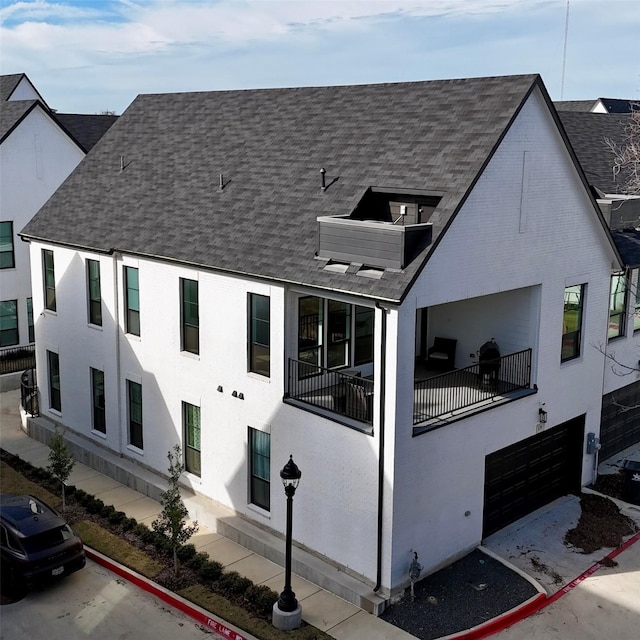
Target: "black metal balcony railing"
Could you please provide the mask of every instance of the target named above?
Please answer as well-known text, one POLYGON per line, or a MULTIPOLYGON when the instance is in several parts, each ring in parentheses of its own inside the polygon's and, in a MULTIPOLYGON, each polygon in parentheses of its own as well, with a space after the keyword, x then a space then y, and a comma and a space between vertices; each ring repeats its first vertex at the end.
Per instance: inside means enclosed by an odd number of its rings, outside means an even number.
POLYGON ((485 374, 481 364, 477 363, 468 367, 435 376, 415 383, 414 388, 414 425, 457 411, 487 402, 521 389, 529 389, 531 380, 531 348, 499 358, 497 365, 492 368, 495 375, 485 374))
POLYGON ((325 368, 318 365, 296 360, 289 359, 288 382, 288 397, 303 403, 339 414, 346 417, 371 425, 373 421, 373 381, 353 374, 325 368))
POLYGON ((23 371, 21 378, 21 405, 27 414, 34 416, 39 416, 39 402, 37 385, 36 370, 34 367, 23 371))
POLYGON ((35 366, 35 344, 25 346, 0 349, 0 374, 15 373, 35 366))

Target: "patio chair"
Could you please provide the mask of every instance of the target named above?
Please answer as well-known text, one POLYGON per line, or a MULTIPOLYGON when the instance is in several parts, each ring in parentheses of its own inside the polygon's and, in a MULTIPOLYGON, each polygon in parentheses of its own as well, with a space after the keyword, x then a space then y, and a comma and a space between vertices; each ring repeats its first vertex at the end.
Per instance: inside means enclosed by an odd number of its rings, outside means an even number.
POLYGON ((433 346, 427 350, 426 364, 428 368, 444 371, 452 371, 455 367, 455 352, 457 343, 457 339, 451 339, 439 337, 435 337, 433 346))

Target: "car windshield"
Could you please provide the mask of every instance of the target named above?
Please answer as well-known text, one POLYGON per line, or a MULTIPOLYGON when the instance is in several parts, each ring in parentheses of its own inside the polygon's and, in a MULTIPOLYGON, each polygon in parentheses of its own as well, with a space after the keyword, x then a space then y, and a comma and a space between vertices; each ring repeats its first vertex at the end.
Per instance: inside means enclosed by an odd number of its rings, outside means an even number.
POLYGON ((50 530, 22 539, 22 545, 27 553, 35 553, 40 552, 60 544, 64 541, 70 539, 73 535, 69 527, 67 525, 50 530))

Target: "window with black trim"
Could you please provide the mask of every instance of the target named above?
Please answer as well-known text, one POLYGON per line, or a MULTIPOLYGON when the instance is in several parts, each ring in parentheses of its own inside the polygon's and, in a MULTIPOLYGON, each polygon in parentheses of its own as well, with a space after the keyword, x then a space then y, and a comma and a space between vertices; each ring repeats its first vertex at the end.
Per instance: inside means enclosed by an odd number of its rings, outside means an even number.
POLYGON ((0 302, 0 347, 5 347, 15 345, 19 343, 18 319, 17 306, 17 300, 6 300, 0 302))
POLYGON ((201 476, 201 432, 200 407, 191 404, 186 402, 182 402, 183 425, 185 448, 185 470, 198 476, 201 476))
POLYGON ((627 288, 626 276, 623 272, 615 273, 611 276, 610 303, 609 314, 608 337, 610 339, 624 335, 626 326, 627 288))
POLYGON ((186 351, 195 354, 199 354, 199 315, 198 282, 194 280, 186 279, 180 279, 181 299, 181 345, 182 351, 186 351))
POLYGON ((47 310, 56 311, 56 288, 54 266, 54 255, 52 250, 42 249, 43 276, 44 292, 44 305, 47 310))
POLYGON ((102 326, 102 305, 101 294, 100 271, 100 261, 87 259, 87 272, 88 304, 89 323, 98 326, 102 326))
POLYGON ((270 298, 267 296, 249 293, 249 371, 268 377, 270 376, 270 298))
POLYGON ((253 428, 249 427, 250 489, 250 503, 268 511, 270 510, 270 434, 253 428))
POLYGON ((583 314, 586 286, 585 284, 569 286, 565 288, 564 297, 563 326, 561 354, 561 362, 563 362, 579 357, 581 350, 581 338, 583 319, 583 314))
POLYGON ((129 444, 141 450, 143 449, 143 425, 142 388, 141 384, 128 380, 127 381, 128 411, 129 433, 129 444))
POLYGON ((4 222, 0 222, 0 269, 15 268, 15 258, 13 232, 13 223, 9 221, 4 222))
POLYGON ((105 392, 104 387, 104 372, 91 367, 92 403, 92 413, 93 429, 104 434, 106 431, 105 392))
POLYGON ((124 266, 125 293, 125 332, 140 337, 140 311, 139 288, 139 273, 137 268, 124 266))
POLYGON ((49 383, 49 407, 54 410, 61 412, 61 391, 60 376, 59 357, 58 353, 47 350, 48 381, 49 383))
POLYGON ((640 269, 634 269, 632 273, 635 273, 632 282, 635 282, 635 294, 632 299, 634 300, 633 330, 635 332, 640 330, 640 269))
POLYGON ((33 311, 33 307, 32 298, 30 297, 26 299, 27 314, 28 326, 28 335, 29 343, 35 343, 35 333, 33 311))

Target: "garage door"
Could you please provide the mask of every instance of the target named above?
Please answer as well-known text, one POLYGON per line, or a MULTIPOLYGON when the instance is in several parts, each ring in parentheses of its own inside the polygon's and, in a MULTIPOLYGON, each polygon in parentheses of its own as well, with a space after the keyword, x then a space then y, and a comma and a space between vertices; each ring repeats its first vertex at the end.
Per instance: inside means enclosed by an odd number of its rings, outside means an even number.
POLYGON ((603 396, 602 415, 600 433, 600 440, 602 447, 599 453, 599 460, 603 461, 628 447, 640 442, 640 381, 603 396))
POLYGON ((581 484, 581 472, 584 426, 584 415, 568 422, 519 442, 487 456, 485 462, 485 490, 483 528, 483 538, 557 498, 573 491, 579 491, 581 484))

